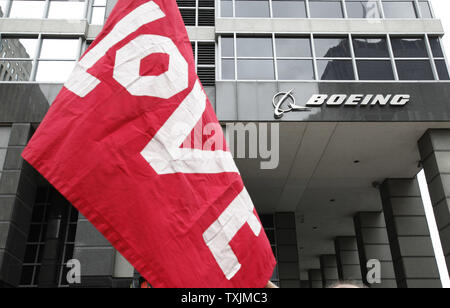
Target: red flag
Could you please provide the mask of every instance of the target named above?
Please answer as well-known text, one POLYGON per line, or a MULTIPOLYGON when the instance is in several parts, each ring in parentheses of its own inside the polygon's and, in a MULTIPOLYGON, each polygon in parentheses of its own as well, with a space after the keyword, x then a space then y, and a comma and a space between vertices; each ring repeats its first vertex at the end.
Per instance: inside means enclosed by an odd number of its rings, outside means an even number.
POLYGON ((270 278, 275 262, 271 248, 252 203, 225 143, 221 128, 196 74, 191 46, 175 0, 119 0, 103 30, 79 62, 24 152, 23 157, 32 165, 84 215, 140 273, 155 287, 264 287, 270 278))

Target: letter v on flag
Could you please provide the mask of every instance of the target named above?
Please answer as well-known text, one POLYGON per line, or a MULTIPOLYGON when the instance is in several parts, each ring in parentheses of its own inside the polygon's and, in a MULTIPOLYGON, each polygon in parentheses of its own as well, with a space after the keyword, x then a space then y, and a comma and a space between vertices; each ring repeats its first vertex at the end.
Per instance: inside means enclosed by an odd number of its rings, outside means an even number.
POLYGON ((264 287, 270 278, 275 264, 273 253, 255 209, 225 142, 222 130, 197 76, 190 42, 175 0, 119 0, 100 34, 80 60, 21 156, 34 167, 91 222, 134 267, 155 287, 264 287), (206 137, 201 133, 207 125, 211 134, 206 137))

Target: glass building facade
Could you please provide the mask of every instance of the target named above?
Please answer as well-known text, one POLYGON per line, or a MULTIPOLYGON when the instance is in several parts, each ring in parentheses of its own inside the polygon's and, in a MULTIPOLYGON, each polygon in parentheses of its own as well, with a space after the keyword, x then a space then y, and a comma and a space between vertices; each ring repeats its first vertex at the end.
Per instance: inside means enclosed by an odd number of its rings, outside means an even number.
MULTIPOLYGON (((324 287, 341 280, 348 280, 374 287, 441 286, 422 210, 416 206, 418 196, 414 180, 418 164, 427 171, 445 255, 450 266, 449 252, 450 216, 444 200, 450 200, 446 166, 449 149, 445 144, 450 121, 448 105, 450 89, 449 65, 441 41, 444 31, 429 1, 419 0, 176 0, 189 34, 198 75, 222 123, 260 123, 280 125, 280 165, 272 171, 257 170, 251 159, 238 159, 237 163, 260 216, 278 263, 271 280, 281 287, 324 287), (371 106, 358 108, 321 106, 308 113, 292 112, 278 119, 273 116, 277 95, 290 92, 301 106, 313 95, 376 96, 410 95, 411 101, 407 107, 371 106), (365 262, 371 259, 380 259, 383 269, 382 285, 371 285, 367 280, 365 262)), ((0 0, 0 103, 0 188, 0 287, 126 287, 138 285, 139 275, 109 243, 48 183, 20 158, 20 154, 79 59, 100 32, 117 0, 0 0), (82 284, 67 283, 68 259, 80 260, 82 268, 82 284)))

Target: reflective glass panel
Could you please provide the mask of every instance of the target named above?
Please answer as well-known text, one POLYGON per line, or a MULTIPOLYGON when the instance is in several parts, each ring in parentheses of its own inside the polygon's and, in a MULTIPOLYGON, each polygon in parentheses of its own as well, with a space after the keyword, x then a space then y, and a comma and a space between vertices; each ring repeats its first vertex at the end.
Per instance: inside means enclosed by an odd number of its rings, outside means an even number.
POLYGON ((249 37, 241 38, 237 37, 237 57, 272 57, 273 55, 272 42, 272 38, 257 37, 253 38, 249 37))
POLYGON ((0 41, 0 58, 33 58, 35 55, 37 43, 37 39, 21 38, 5 38, 0 41))
POLYGON ((222 37, 221 40, 221 56, 224 57, 233 57, 234 55, 234 41, 233 37, 222 37))
POLYGON ((394 80, 394 73, 393 75, 392 65, 390 60, 357 60, 357 65, 359 77, 360 80, 394 80))
POLYGON ((270 17, 269 0, 235 0, 235 5, 236 17, 270 17))
POLYGON ((274 80, 274 65, 273 60, 238 60, 237 65, 237 78, 241 80, 274 80))
POLYGON ((426 19, 432 18, 432 14, 430 6, 431 5, 427 2, 429 1, 420 1, 419 4, 422 16, 422 18, 428 18, 426 19))
POLYGON ((230 0, 222 0, 221 3, 221 16, 224 17, 232 17, 233 15, 233 8, 232 1, 230 0))
POLYGON ((80 19, 84 18, 85 5, 84 0, 51 0, 50 3, 48 18, 59 19, 80 19))
POLYGON ((381 18, 381 16, 378 4, 376 0, 368 0, 364 1, 346 1, 347 15, 350 18, 381 18))
POLYGON ((313 64, 312 60, 277 60, 278 68, 278 80, 314 80, 314 75, 313 64))
POLYGON ((318 73, 320 80, 355 80, 353 69, 352 61, 348 60, 318 60, 317 63, 318 69, 318 73))
POLYGON ((347 38, 314 38, 316 57, 351 57, 350 49, 349 46, 349 42, 347 38))
POLYGON ((389 53, 387 43, 385 38, 353 38, 353 45, 356 57, 372 57, 385 58, 383 57, 389 58, 389 53))
POLYGON ((387 18, 417 18, 417 15, 415 10, 414 3, 413 1, 383 1, 383 6, 386 19, 387 18))
POLYGON ((447 66, 445 60, 435 60, 437 72, 438 72, 439 78, 441 80, 449 80, 449 74, 447 66))
POLYGON ((434 78, 431 67, 430 60, 396 60, 396 64, 399 77, 400 80, 433 80, 434 78))
POLYGON ((91 24, 100 25, 104 24, 105 19, 106 9, 105 7, 93 7, 92 11, 91 24))
POLYGON ((10 17, 15 18, 44 18, 45 1, 41 0, 13 0, 11 6, 10 17))
POLYGON ((431 37, 429 38, 430 44, 432 51, 434 57, 444 57, 439 38, 435 37, 431 37))
POLYGON ((392 46, 395 57, 413 57, 417 58, 422 57, 428 57, 428 55, 425 42, 423 38, 391 38, 392 46))
POLYGON ((40 59, 77 59, 78 55, 78 49, 79 43, 78 39, 44 39, 42 43, 42 47, 40 55, 40 59))
POLYGON ((33 63, 32 61, 0 61, 0 81, 29 81, 30 79, 33 63))
POLYGON ((230 59, 222 59, 222 79, 225 80, 234 80, 235 78, 235 67, 234 60, 230 59))
POLYGON ((310 0, 309 2, 310 10, 310 14, 312 18, 343 18, 342 2, 338 1, 324 1, 310 0))
POLYGON ((306 18, 306 12, 305 1, 291 0, 272 0, 273 17, 278 18, 306 18))
POLYGON ((312 55, 311 51, 310 38, 292 38, 284 37, 282 38, 276 38, 276 47, 277 57, 311 57, 312 55))
POLYGON ((0 1, 0 17, 4 17, 6 13, 6 7, 7 1, 1 0, 0 1))
POLYGON ((68 78, 73 70, 75 65, 75 61, 39 61, 37 73, 36 77, 36 81, 41 82, 65 82, 68 78))

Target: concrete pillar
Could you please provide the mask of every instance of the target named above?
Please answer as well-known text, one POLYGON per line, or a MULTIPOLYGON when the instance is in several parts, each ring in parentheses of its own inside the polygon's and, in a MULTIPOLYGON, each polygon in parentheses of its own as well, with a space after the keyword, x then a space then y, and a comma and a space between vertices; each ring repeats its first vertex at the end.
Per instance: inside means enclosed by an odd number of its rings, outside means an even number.
POLYGON ((389 243, 384 216, 383 213, 369 212, 360 212, 354 218, 355 230, 357 241, 363 282, 367 285, 374 288, 396 288, 397 286, 389 243), (381 283, 369 284, 367 280, 367 276, 368 270, 367 265, 369 260, 379 260, 381 267, 381 283))
POLYGON ((438 288, 442 286, 425 213, 421 197, 419 186, 416 178, 412 179, 388 179, 381 185, 380 189, 383 207, 390 244, 398 286, 400 288, 438 288))
POLYGON ((310 288, 323 288, 322 277, 322 273, 320 269, 312 269, 308 271, 309 280, 310 288))
POLYGON ((31 218, 32 210, 36 193, 36 178, 37 174, 33 168, 21 158, 21 154, 28 141, 31 136, 33 130, 30 124, 13 124, 11 128, 0 128, 0 147, 2 159, 2 166, 0 166, 0 287, 15 287, 19 285, 22 269, 22 265, 31 218))
POLYGON ((81 285, 72 285, 72 287, 95 287, 108 288, 113 287, 113 280, 115 265, 116 250, 112 246, 103 236, 84 216, 80 214, 79 216, 75 241, 74 258, 80 260, 81 270, 81 285))
POLYGON ((321 271, 322 279, 322 283, 324 288, 330 287, 330 286, 339 282, 338 272, 337 268, 337 264, 336 255, 321 255, 320 258, 321 271))
POLYGON ((428 130, 425 134, 419 141, 419 148, 422 162, 428 184, 431 199, 434 211, 442 245, 448 269, 450 270, 450 130, 428 130))
POLYGON ((362 284, 362 278, 360 262, 358 249, 356 237, 337 237, 335 240, 335 247, 337 263, 339 279, 342 281, 351 282, 358 284, 362 284))
POLYGON ((282 213, 275 213, 275 228, 276 244, 278 267, 278 272, 280 284, 280 287, 285 288, 300 288, 300 283, 299 260, 297 244, 295 214, 292 212, 284 212, 282 213))

